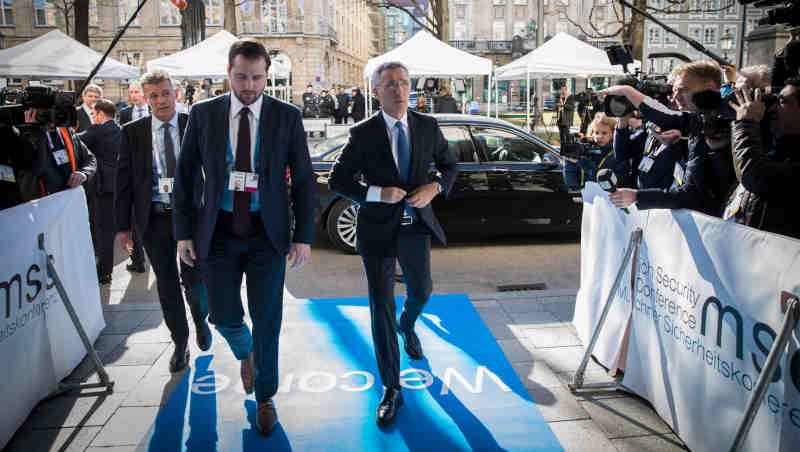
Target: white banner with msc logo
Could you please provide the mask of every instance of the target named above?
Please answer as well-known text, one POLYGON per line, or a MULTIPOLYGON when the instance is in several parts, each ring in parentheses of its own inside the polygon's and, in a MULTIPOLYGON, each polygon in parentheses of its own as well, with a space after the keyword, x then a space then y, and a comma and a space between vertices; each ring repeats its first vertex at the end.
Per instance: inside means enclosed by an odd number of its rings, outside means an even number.
POLYGON ((3 413, 0 423, 0 447, 5 445, 39 400, 56 389, 60 380, 69 374, 87 353, 52 281, 47 276, 45 254, 38 247, 38 235, 44 233, 47 252, 52 260, 87 334, 92 341, 96 340, 105 325, 101 306, 84 192, 82 188, 62 192, 0 212, 0 248, 2 255, 0 263, 0 361, 3 366, 3 383, 0 387, 0 403, 3 413))
MULTIPOLYGON (((800 295, 800 241, 731 223, 686 210, 631 211, 630 216, 611 206, 606 194, 595 184, 588 184, 583 193, 584 199, 581 251, 581 287, 577 300, 574 323, 583 343, 587 344, 619 267, 632 230, 640 226, 644 233, 632 284, 629 264, 594 355, 607 367, 621 358, 625 368, 623 385, 651 402, 659 414, 694 452, 729 450, 758 375, 784 318, 779 303, 781 290, 800 295), (630 336, 626 356, 619 351, 627 330, 630 336)), ((800 331, 796 329, 750 432, 744 450, 794 452, 800 442, 800 331)))

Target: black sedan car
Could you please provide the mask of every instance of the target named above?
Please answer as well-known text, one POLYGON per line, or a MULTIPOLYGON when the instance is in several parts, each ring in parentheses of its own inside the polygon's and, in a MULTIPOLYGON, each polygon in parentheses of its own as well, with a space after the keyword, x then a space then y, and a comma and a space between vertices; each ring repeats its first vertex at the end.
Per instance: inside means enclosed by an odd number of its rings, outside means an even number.
MULTIPOLYGON (((441 114, 435 115, 452 152, 457 156, 459 173, 450 195, 445 199, 440 196, 434 198, 433 208, 446 233, 480 235, 519 234, 579 229, 581 210, 580 192, 569 189, 564 183, 562 174, 563 164, 558 150, 535 136, 505 121, 477 116, 441 114)), ((317 176, 319 204, 316 214, 317 222, 337 248, 350 253, 356 253, 356 227, 358 204, 328 190, 328 175, 348 138, 346 134, 318 144, 311 149, 312 165, 317 176)))

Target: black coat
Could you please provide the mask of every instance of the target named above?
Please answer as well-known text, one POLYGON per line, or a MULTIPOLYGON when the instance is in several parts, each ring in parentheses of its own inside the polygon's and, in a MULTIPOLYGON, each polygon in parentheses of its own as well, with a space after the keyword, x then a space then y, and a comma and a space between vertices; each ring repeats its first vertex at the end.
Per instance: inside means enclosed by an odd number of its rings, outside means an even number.
MULTIPOLYGON (((289 253, 290 243, 312 243, 316 231, 314 227, 314 211, 316 203, 316 177, 312 169, 301 113, 295 106, 264 94, 260 119, 262 125, 259 129, 260 149, 257 170, 259 177, 258 191, 261 208, 260 212, 266 235, 277 252, 284 254, 289 253), (290 230, 292 223, 290 213, 290 198, 294 221, 294 230, 290 230), (291 188, 286 177, 287 167, 291 175, 291 188)), ((175 211, 173 216, 176 239, 193 239, 198 258, 202 260, 207 257, 221 204, 228 168, 226 159, 229 136, 229 118, 230 94, 194 104, 177 164, 174 191, 175 211), (205 186, 200 188, 196 182, 202 170, 205 174, 205 186), (198 212, 193 209, 199 195, 205 202, 198 212)))
MULTIPOLYGON (((411 138, 411 160, 408 185, 402 182, 392 152, 386 123, 380 110, 366 122, 350 129, 350 138, 331 171, 329 181, 330 189, 360 204, 357 225, 358 250, 362 255, 391 256, 396 252, 393 238, 397 235, 403 211, 403 203, 366 202, 368 187, 358 182, 356 176, 361 175, 369 185, 385 187, 399 187, 411 192, 421 186, 436 180, 441 184, 444 197, 451 190, 457 175, 457 162, 435 119, 409 110, 408 121, 411 138), (433 164, 441 176, 432 178, 430 171, 433 164)), ((446 237, 430 205, 417 210, 418 218, 442 244, 446 244, 446 237)))
MULTIPOLYGON (((118 231, 131 231, 134 227, 139 237, 143 237, 148 224, 153 194, 153 164, 152 133, 152 117, 148 116, 126 124, 122 128, 117 175, 115 203, 115 215, 118 231), (131 225, 131 207, 135 211, 136 224, 131 225)), ((188 120, 188 114, 178 113, 179 134, 182 139, 188 120)), ((198 178, 197 183, 202 184, 202 180, 198 178)))
POLYGON ((347 109, 349 101, 349 95, 345 93, 336 94, 336 98, 338 103, 337 113, 341 116, 347 116, 347 109))
POLYGON ((86 131, 92 123, 91 119, 85 111, 82 106, 76 107, 78 123, 75 129, 76 132, 86 131))
POLYGON ((93 181, 93 185, 98 193, 114 193, 116 189, 116 181, 117 163, 121 139, 121 128, 112 119, 102 124, 93 124, 85 131, 77 135, 97 159, 97 172, 93 181))
POLYGON ((800 173, 800 156, 797 151, 798 136, 783 137, 777 141, 777 147, 774 153, 767 153, 761 138, 760 124, 750 120, 742 120, 733 122, 733 154, 737 177, 744 190, 739 210, 736 215, 736 222, 774 233, 800 238, 800 211, 796 201, 797 185, 795 177, 800 173))
POLYGON ((438 97, 435 102, 435 113, 459 113, 459 108, 457 103, 454 97, 448 94, 448 95, 438 97))
POLYGON ((351 115, 355 122, 359 122, 365 118, 365 98, 359 91, 353 98, 353 107, 351 115))

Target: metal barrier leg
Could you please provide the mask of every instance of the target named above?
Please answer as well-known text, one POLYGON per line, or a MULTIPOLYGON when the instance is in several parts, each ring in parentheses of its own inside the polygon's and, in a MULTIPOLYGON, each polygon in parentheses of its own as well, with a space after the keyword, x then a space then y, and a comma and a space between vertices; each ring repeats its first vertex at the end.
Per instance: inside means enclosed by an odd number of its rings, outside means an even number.
POLYGON ((757 379, 755 387, 748 399, 744 416, 739 424, 733 444, 730 449, 731 452, 736 452, 740 451, 756 416, 781 357, 785 350, 792 333, 800 318, 800 301, 794 296, 789 299, 780 334, 772 346, 765 362, 764 366, 757 379))
POLYGON ((64 305, 83 343, 88 355, 93 363, 100 379, 100 383, 60 383, 55 395, 75 389, 104 387, 109 393, 113 391, 114 382, 110 380, 108 375, 97 353, 89 339, 78 317, 63 285, 53 264, 47 255, 44 243, 44 234, 39 234, 39 248, 44 251, 46 255, 47 269, 48 273, 52 278, 64 305))
POLYGON ((643 229, 637 228, 631 234, 630 240, 621 265, 616 276, 615 281, 607 298, 600 318, 595 328, 582 360, 572 380, 568 387, 573 391, 584 387, 584 377, 587 365, 605 322, 611 307, 613 299, 622 279, 629 261, 635 249, 641 244, 643 229))

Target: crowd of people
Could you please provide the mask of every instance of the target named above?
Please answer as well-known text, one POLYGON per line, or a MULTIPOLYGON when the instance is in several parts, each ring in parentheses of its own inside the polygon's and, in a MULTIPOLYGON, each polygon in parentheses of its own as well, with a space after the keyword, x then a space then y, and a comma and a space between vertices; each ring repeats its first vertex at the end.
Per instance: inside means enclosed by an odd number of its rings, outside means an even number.
MULTIPOLYGON (((721 67, 714 62, 696 61, 680 65, 673 70, 669 79, 672 90, 668 106, 626 84, 619 84, 602 91, 606 95, 624 96, 636 109, 634 113, 614 119, 599 111, 590 122, 586 152, 578 158, 565 158, 564 181, 571 188, 580 188, 588 181, 595 181, 599 170, 610 169, 616 177, 617 190, 609 194, 615 207, 626 208, 634 203, 640 209, 663 208, 674 209, 685 208, 771 232, 800 238, 800 215, 793 204, 790 186, 793 176, 800 174, 800 154, 792 146, 800 137, 800 77, 778 79, 770 76, 770 69, 764 65, 744 68, 738 71, 732 66, 721 67), (709 92, 719 93, 720 105, 712 110, 698 108, 699 96, 709 92), (765 96, 765 91, 773 91, 773 95, 765 96)), ((561 99, 575 102, 564 92, 561 99)))

